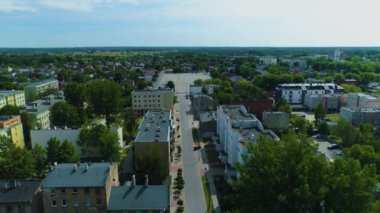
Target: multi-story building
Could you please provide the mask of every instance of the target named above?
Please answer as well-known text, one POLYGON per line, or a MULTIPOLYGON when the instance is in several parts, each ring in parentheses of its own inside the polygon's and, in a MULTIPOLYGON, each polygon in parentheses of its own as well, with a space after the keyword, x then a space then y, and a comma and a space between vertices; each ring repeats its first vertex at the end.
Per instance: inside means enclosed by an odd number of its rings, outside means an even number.
POLYGON ((144 112, 145 112, 149 110, 172 110, 174 103, 174 90, 172 89, 165 89, 159 88, 161 89, 153 90, 134 90, 132 93, 132 108, 137 111, 144 112))
POLYGON ((379 108, 380 106, 380 98, 374 96, 361 93, 349 93, 348 96, 348 104, 347 106, 351 108, 361 107, 370 108, 379 108))
POLYGON ((260 56, 259 59, 259 63, 263 65, 276 65, 278 60, 277 61, 277 57, 271 56, 260 56))
POLYGON ((5 105, 20 106, 24 106, 25 104, 25 95, 24 91, 8 90, 3 90, 1 91, 0 92, 0 109, 4 107, 5 105))
POLYGON ((41 187, 42 189, 44 213, 55 212, 106 212, 107 210, 111 189, 114 186, 119 186, 118 171, 117 165, 112 163, 64 163, 53 166, 52 170, 42 182, 41 187))
POLYGON ((217 108, 217 133, 219 137, 219 140, 216 147, 219 152, 219 158, 225 165, 225 173, 227 178, 234 177, 239 177, 239 175, 235 168, 237 163, 243 163, 242 155, 247 153, 247 143, 254 143, 258 139, 260 135, 268 136, 278 140, 278 137, 270 130, 266 130, 258 119, 253 114, 249 114, 244 106, 240 105, 222 105, 217 108))
POLYGON ((290 117, 289 113, 285 112, 263 112, 263 123, 265 126, 266 127, 270 129, 282 131, 283 130, 287 130, 289 127, 289 117, 290 117))
POLYGON ((39 82, 34 82, 30 84, 24 88, 25 94, 26 102, 29 102, 34 100, 42 93, 51 89, 58 90, 59 88, 58 81, 54 79, 47 79, 49 80, 37 81, 39 82))
POLYGON ((27 112, 29 116, 31 116, 36 122, 36 126, 34 127, 41 129, 45 129, 50 128, 50 110, 52 106, 56 103, 64 100, 63 92, 61 91, 37 100, 33 102, 28 103, 25 107, 21 108, 23 110, 27 112))
POLYGON ((0 116, 0 135, 4 135, 10 138, 14 144, 18 147, 23 147, 25 146, 24 142, 23 129, 21 119, 22 118, 18 115, 14 115, 10 116, 0 116))
POLYGON ((43 212, 42 206, 41 191, 40 187, 41 181, 37 180, 0 180, 0 188, 1 186, 0 195, 0 213, 36 213, 43 212))
POLYGON ((312 94, 316 95, 333 94, 338 93, 343 91, 343 88, 333 83, 311 84, 313 83, 293 83, 291 84, 280 84, 276 89, 276 97, 277 99, 282 98, 291 104, 302 104, 306 95, 312 95, 312 94))
POLYGON ((358 125, 362 123, 369 123, 373 125, 380 125, 380 108, 367 108, 363 107, 357 108, 341 107, 340 112, 340 116, 344 119, 351 122, 355 125, 358 125))
MULTIPOLYGON (((149 157, 144 155, 148 149, 152 149, 157 152, 159 152, 159 155, 163 164, 163 168, 165 169, 165 173, 169 175, 170 157, 170 143, 172 127, 172 114, 170 110, 163 110, 161 111, 148 111, 141 122, 139 127, 139 131, 133 143, 133 147, 135 158, 138 159, 142 156, 149 157)), ((136 170, 138 171, 142 168, 136 159, 135 166, 136 170)))
POLYGON ((304 101, 304 105, 307 109, 312 110, 316 109, 319 104, 322 103, 325 109, 328 110, 338 110, 341 105, 340 100, 340 94, 327 94, 323 95, 317 94, 318 95, 313 94, 311 95, 305 95, 304 101))

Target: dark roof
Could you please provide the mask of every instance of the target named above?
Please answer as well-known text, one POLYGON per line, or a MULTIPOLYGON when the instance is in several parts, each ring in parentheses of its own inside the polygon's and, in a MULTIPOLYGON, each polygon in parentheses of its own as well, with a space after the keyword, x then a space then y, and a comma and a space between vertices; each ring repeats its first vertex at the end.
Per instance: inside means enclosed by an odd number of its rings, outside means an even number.
POLYGON ((35 193, 36 193, 40 186, 41 182, 40 180, 0 180, 0 188, 1 186, 0 195, 0 203, 21 203, 30 202, 30 201, 35 193), (16 186, 15 188, 15 184, 16 182, 16 186))
POLYGON ((169 208, 169 187, 166 185, 151 185, 147 186, 143 185, 139 185, 135 186, 126 186, 112 187, 109 201, 108 210, 111 211, 136 210, 161 210, 169 208))
POLYGON ((91 163, 91 165, 84 163, 78 165, 74 163, 66 163, 64 164, 60 164, 55 167, 42 182, 42 188, 70 187, 104 187, 107 178, 110 173, 110 163, 91 163))

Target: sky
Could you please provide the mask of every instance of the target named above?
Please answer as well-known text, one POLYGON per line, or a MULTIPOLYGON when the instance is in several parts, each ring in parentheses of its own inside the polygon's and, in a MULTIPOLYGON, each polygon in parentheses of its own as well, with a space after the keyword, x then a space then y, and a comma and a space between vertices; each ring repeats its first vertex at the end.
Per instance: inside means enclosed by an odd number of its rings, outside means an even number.
POLYGON ((281 47, 292 46, 380 46, 380 0, 374 0, 0 0, 0 47, 56 47, 121 46, 277 46, 281 47))

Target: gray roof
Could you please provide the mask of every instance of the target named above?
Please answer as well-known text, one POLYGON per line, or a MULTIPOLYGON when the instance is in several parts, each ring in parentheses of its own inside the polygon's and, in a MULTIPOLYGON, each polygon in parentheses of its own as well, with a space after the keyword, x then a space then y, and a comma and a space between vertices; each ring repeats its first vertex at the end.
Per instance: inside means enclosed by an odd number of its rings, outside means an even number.
POLYGON ((143 185, 139 185, 135 186, 126 186, 112 187, 109 201, 108 210, 111 211, 136 210, 161 210, 169 208, 169 187, 166 185, 151 185, 147 186, 143 185))
POLYGON ((30 200, 37 191, 39 189, 41 182, 40 180, 16 180, 16 188, 14 182, 15 181, 4 180, 0 180, 0 188, 1 186, 0 195, 0 203, 21 203, 30 202, 30 200))
POLYGON ((52 106, 56 103, 61 101, 65 101, 63 93, 63 91, 60 91, 55 93, 37 100, 33 102, 27 104, 24 108, 29 114, 35 114, 40 113, 47 110, 50 110, 52 106))
POLYGON ((229 116, 231 120, 256 120, 258 119, 251 114, 247 113, 243 111, 245 109, 244 106, 240 105, 222 105, 223 112, 229 116))
POLYGON ((156 111, 148 111, 141 122, 139 129, 139 131, 136 137, 135 142, 152 142, 158 140, 158 142, 169 142, 170 131, 171 123, 171 111, 167 110, 158 110, 156 111))
POLYGON ((217 120, 216 119, 215 111, 211 111, 213 112, 208 112, 200 113, 199 117, 200 122, 208 122, 213 120, 217 120))
POLYGON ((42 85, 52 83, 58 82, 57 83, 59 82, 55 79, 45 79, 47 80, 37 81, 31 82, 30 84, 25 87, 25 88, 29 88, 42 85))
POLYGON ((107 177, 109 176, 111 163, 91 163, 91 165, 86 163, 82 163, 78 166, 74 163, 63 163, 65 164, 60 164, 55 167, 42 182, 42 188, 75 187, 104 187, 107 177))

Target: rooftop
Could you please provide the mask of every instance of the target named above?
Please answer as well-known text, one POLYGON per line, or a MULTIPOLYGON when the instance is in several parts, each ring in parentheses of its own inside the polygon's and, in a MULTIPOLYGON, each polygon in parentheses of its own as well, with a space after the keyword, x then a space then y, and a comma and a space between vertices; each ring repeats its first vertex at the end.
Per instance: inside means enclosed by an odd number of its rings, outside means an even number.
POLYGON ((229 116, 231 120, 257 120, 257 118, 252 115, 245 112, 243 110, 244 107, 241 105, 221 105, 223 112, 229 116))
POLYGON ((18 94, 23 93, 25 92, 21 90, 0 90, 0 96, 6 96, 18 94))
POLYGON ((28 88, 41 85, 50 83, 55 82, 59 82, 55 79, 47 79, 45 80, 32 82, 24 88, 28 88))
POLYGON ((171 111, 167 110, 158 110, 156 111, 148 111, 141 122, 139 127, 139 131, 136 137, 135 142, 151 142, 155 141, 160 142, 169 142, 170 129, 171 125, 171 111))
POLYGON ((214 120, 216 120, 216 117, 215 112, 203 112, 205 113, 200 113, 199 118, 200 116, 200 122, 208 122, 214 120))
POLYGON ((33 114, 35 113, 39 113, 48 110, 56 103, 62 101, 64 101, 64 98, 63 91, 60 91, 53 94, 42 98, 27 104, 25 107, 25 110, 29 113, 33 114))
POLYGON ((103 187, 110 172, 110 167, 113 165, 109 163, 78 163, 80 164, 72 163, 65 163, 61 164, 58 164, 46 177, 41 184, 43 188, 69 187, 103 187))
POLYGON ((148 210, 163 210, 169 208, 169 187, 166 185, 147 185, 149 186, 141 185, 135 186, 126 186, 112 187, 109 202, 108 210, 110 211, 133 210, 137 211, 148 210))
POLYGON ((343 109, 353 112, 380 112, 380 108, 364 107, 352 108, 354 107, 341 107, 341 109, 343 109))
POLYGON ((17 203, 30 202, 31 199, 38 189, 40 187, 41 181, 37 180, 0 180, 0 203, 17 203))

